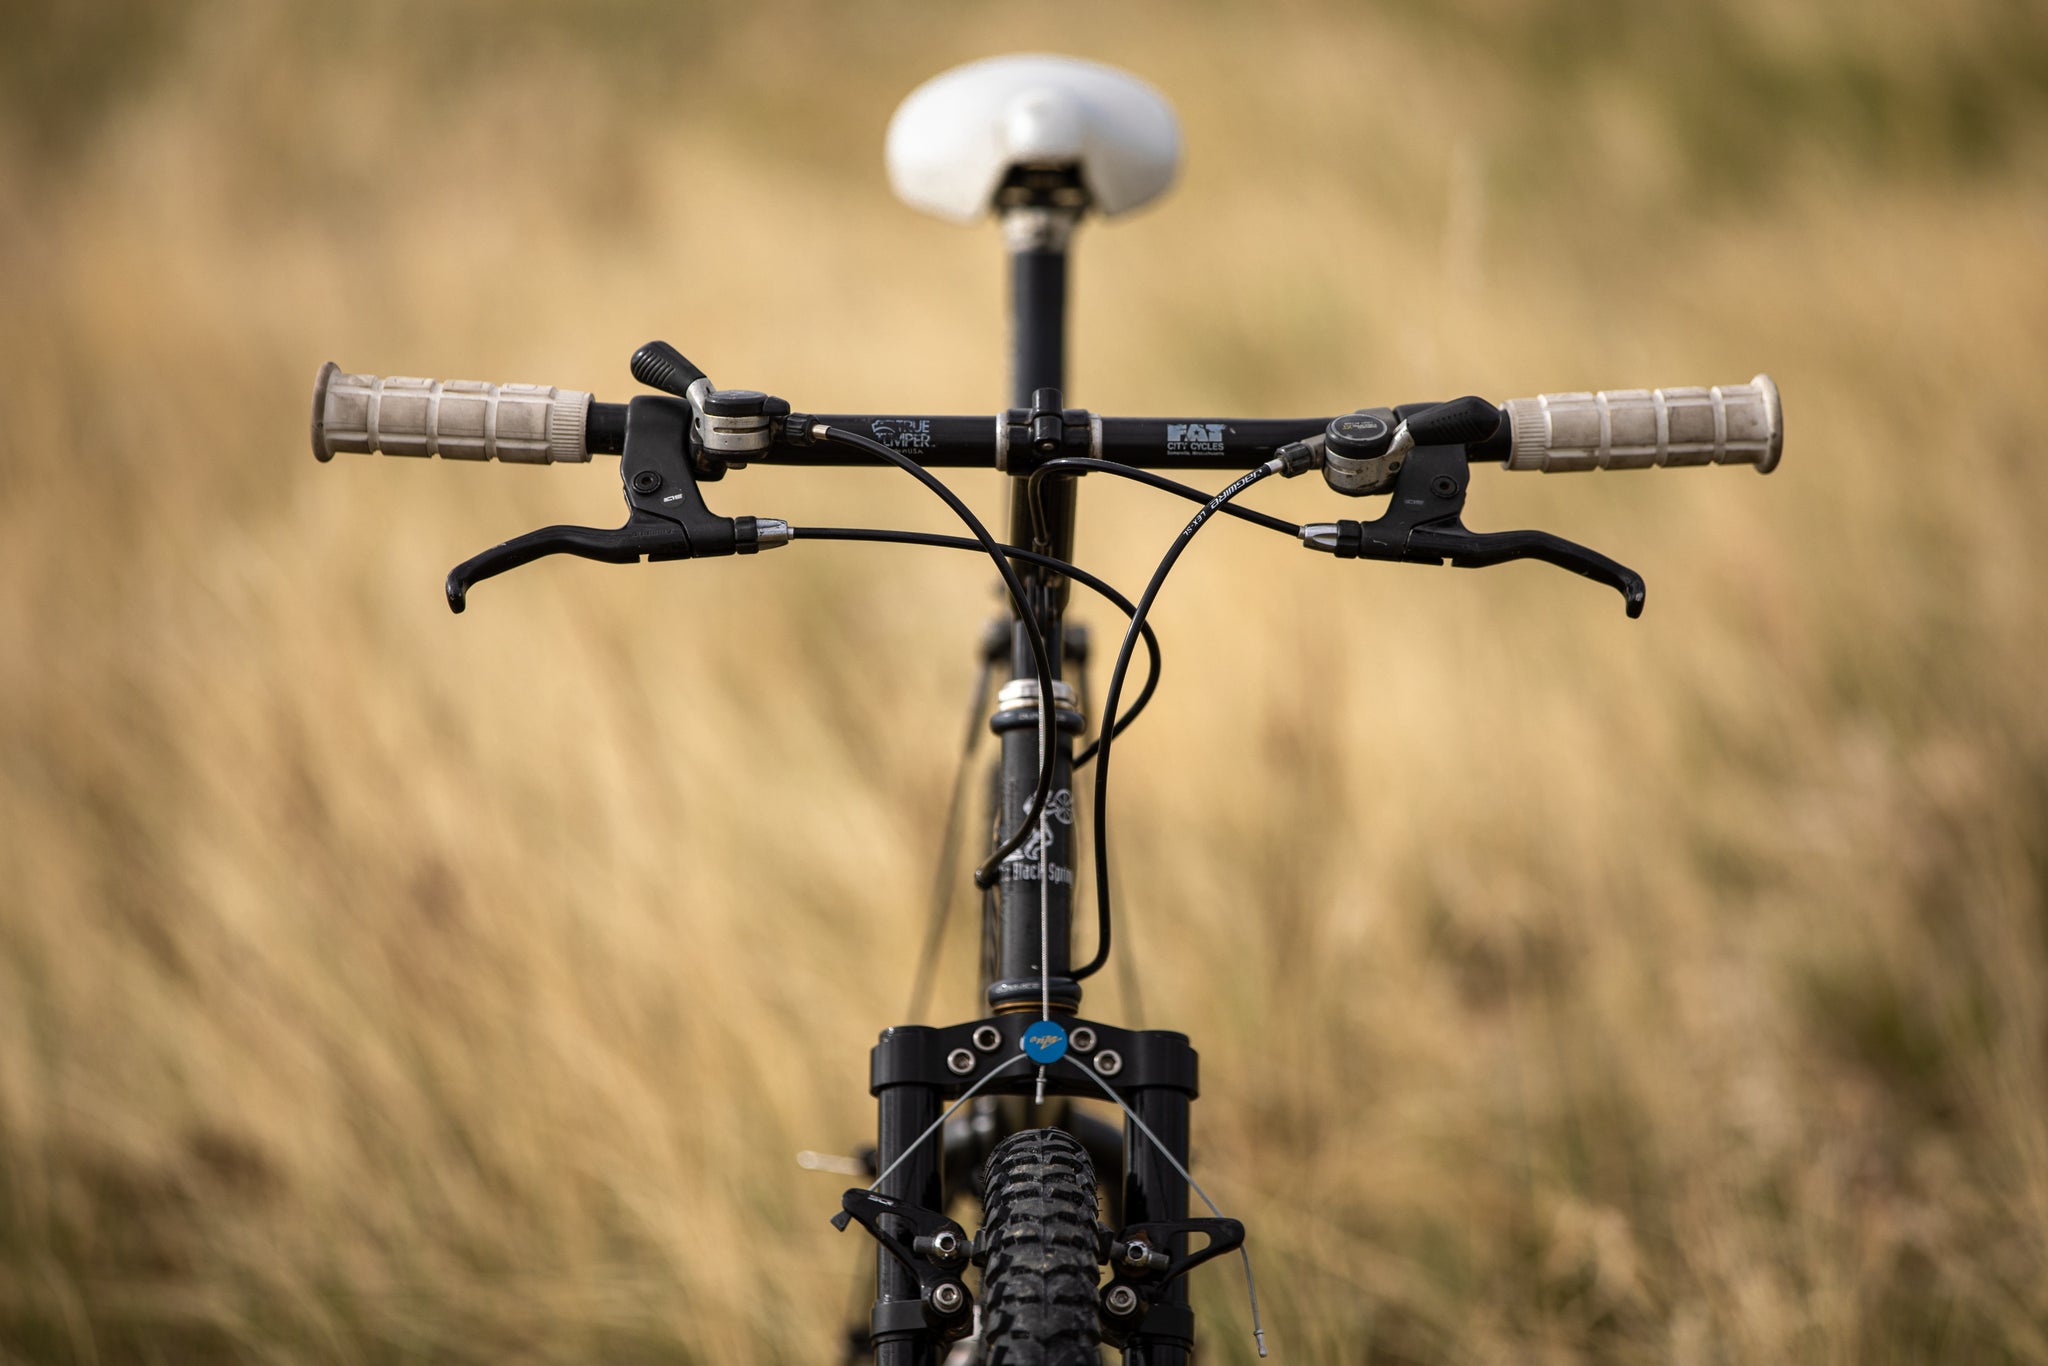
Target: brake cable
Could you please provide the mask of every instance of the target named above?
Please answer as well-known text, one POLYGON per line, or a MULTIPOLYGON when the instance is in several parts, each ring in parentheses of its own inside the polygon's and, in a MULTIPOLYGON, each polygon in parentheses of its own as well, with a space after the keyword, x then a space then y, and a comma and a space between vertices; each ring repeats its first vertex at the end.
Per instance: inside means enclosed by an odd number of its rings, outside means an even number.
MULTIPOLYGON (((956 843, 967 769, 979 734, 979 710, 986 693, 989 669, 984 661, 977 679, 967 732, 952 787, 942 841, 939 870, 934 884, 930 925, 913 984, 908 1019, 918 1019, 926 1003, 942 937, 952 878, 952 851, 956 843)), ((791 526, 790 539, 892 543, 980 551, 980 543, 969 538, 891 529, 791 526)), ((1072 578, 1112 603, 1130 619, 1138 611, 1126 596, 1102 579, 1064 560, 1006 545, 1003 553, 1072 578)), ((1148 672, 1138 697, 1113 726, 1120 735, 1136 718, 1156 691, 1163 661, 1157 637, 1149 622, 1140 627, 1148 652, 1148 672)), ((1077 768, 1095 754, 1101 742, 1099 737, 1074 761, 1077 768)))
MULTIPOLYGON (((1206 491, 1147 470, 1093 457, 1055 457, 1035 467, 1028 477, 1026 492, 1036 537, 1042 542, 1046 539, 1046 526, 1041 492, 1043 479, 1050 474, 1100 472, 1132 480, 1193 502, 1207 504, 1212 498, 1206 491)), ((1301 526, 1256 510, 1227 505, 1219 509, 1225 514, 1295 538, 1300 536, 1301 526)))
MULTIPOLYGON (((1104 702, 1105 714, 1114 715, 1128 669, 1135 641, 1166 578, 1189 543, 1204 524, 1250 486, 1274 474, 1294 473, 1307 468, 1280 455, 1263 463, 1204 501, 1203 506, 1169 545, 1147 585, 1121 643, 1104 702)), ((1113 728, 1103 733, 1096 758, 1094 848, 1097 889, 1098 944, 1093 958, 1071 974, 1077 982, 1097 972, 1107 961, 1111 945, 1112 909, 1108 847, 1108 775, 1113 728)), ((1047 462, 1041 469, 1080 464, 1086 458, 1069 458, 1047 462)), ((1123 470, 1121 466, 1087 460, 1088 467, 1123 470)), ((1164 487, 1174 482, 1148 477, 1140 481, 1164 487)), ((1251 520, 1278 522, 1262 515, 1251 520)), ((1282 530, 1288 525, 1282 522, 1271 529, 1282 530)))
MULTIPOLYGON (((1202 1201, 1214 1217, 1223 1220, 1220 1209, 1195 1180, 1187 1168, 1123 1099, 1106 1080, 1071 1056, 1062 1058, 1097 1086, 1123 1113, 1130 1124, 1152 1144, 1202 1201)), ((1264 1358, 1268 1355, 1259 1311, 1254 1277, 1248 1252, 1241 1242, 1238 1246, 1246 1279, 1253 1333, 1259 1357, 1264 1358)))
POLYGON ((1031 598, 1001 548, 978 517, 950 488, 911 458, 879 442, 846 429, 818 423, 810 430, 814 437, 861 449, 911 474, 944 501, 967 526, 998 568, 1027 636, 1033 657, 1041 702, 1038 713, 1041 759, 1037 785, 1024 817, 1011 835, 1002 839, 974 875, 976 885, 985 889, 997 880, 1002 863, 1021 846, 1042 817, 1048 803, 1055 774, 1053 736, 1051 656, 1031 598))
MULTIPOLYGON (((791 527, 788 534, 794 539, 892 543, 982 551, 980 543, 970 538, 919 532, 865 528, 791 527)), ((1072 579, 1104 598, 1130 619, 1137 609, 1125 595, 1098 577, 1066 561, 1021 547, 1003 546, 1004 555, 1046 568, 1072 579)), ((1157 690, 1163 659, 1159 643, 1149 622, 1141 628, 1148 655, 1147 675, 1137 698, 1115 722, 1114 731, 1120 736, 1145 708, 1157 690)), ((1094 758, 1101 744, 1099 736, 1077 755, 1072 766, 1078 769, 1094 758)))

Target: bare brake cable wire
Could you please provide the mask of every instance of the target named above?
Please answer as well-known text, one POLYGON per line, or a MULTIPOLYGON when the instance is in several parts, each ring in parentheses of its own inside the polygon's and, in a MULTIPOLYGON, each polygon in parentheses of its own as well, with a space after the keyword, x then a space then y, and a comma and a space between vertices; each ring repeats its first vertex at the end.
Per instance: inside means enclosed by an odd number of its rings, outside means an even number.
MULTIPOLYGON (((887 529, 820 527, 790 527, 792 539, 895 543, 984 552, 980 543, 972 538, 887 529)), ((1003 551, 1006 556, 1046 568, 1085 586, 1117 607, 1128 619, 1136 614, 1136 606, 1123 594, 1102 579, 1064 560, 1020 547, 1005 545, 1003 551)), ((1141 628, 1148 655, 1147 675, 1138 696, 1116 721, 1114 731, 1120 736, 1146 707, 1156 691, 1163 662, 1160 645, 1149 622, 1141 628)), ((1075 769, 1087 764, 1099 750, 1100 735, 1072 761, 1075 769)))
MULTIPOLYGON (((1225 1217, 1183 1164, 1118 1094, 1111 1085, 1093 1070, 1070 1055, 1062 1059, 1072 1065, 1098 1087, 1118 1107, 1133 1126, 1152 1144, 1202 1201, 1214 1217, 1221 1219, 1225 1217)), ((1262 1329, 1252 1269, 1247 1249, 1240 1243, 1239 1248, 1246 1279, 1252 1322, 1252 1329, 1259 1356, 1263 1358, 1268 1355, 1262 1329)))
MULTIPOLYGON (((1136 640, 1165 579, 1194 536, 1218 511, 1230 512, 1229 503, 1252 485, 1285 469, 1282 462, 1276 458, 1254 468, 1208 499, 1168 547, 1139 601, 1120 646, 1104 702, 1104 714, 1114 716, 1136 640)), ((1098 943, 1094 957, 1071 974, 1078 981, 1094 974, 1107 962, 1112 940, 1112 903, 1108 838, 1109 812, 1107 803, 1110 750, 1115 736, 1114 726, 1101 734, 1096 758, 1094 846, 1097 903, 1098 943)), ((1048 462, 1032 475, 1063 465, 1124 471, 1125 467, 1079 458, 1065 458, 1048 462)), ((1263 525, 1278 523, 1273 529, 1297 533, 1300 528, 1260 515, 1252 519, 1263 525)), ((1153 476, 1140 481, 1164 487, 1174 483, 1153 476)), ((1134 475, 1146 472, 1125 471, 1134 475)))
POLYGON ((944 501, 968 527, 999 570, 1031 647, 1039 690, 1038 727, 1042 760, 1034 796, 1016 830, 1000 841, 976 872, 975 884, 986 889, 998 879, 1002 863, 1022 845, 1041 818, 1050 796, 1054 775, 1053 731, 1051 657, 1031 598, 999 544, 972 510, 944 483, 903 453, 852 431, 820 423, 811 428, 815 437, 863 450, 911 474, 944 501))
POLYGON ((915 1139, 876 1178, 866 1190, 875 1191, 906 1160, 937 1132, 954 1113, 993 1079, 1017 1063, 1028 1061, 1028 1055, 1020 1051, 989 1070, 971 1086, 915 1139))

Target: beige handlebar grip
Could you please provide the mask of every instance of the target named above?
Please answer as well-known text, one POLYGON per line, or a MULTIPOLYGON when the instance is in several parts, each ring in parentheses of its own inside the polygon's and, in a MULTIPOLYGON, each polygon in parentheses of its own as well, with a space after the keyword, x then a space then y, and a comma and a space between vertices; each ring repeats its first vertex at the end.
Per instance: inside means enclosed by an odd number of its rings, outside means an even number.
POLYGON ((331 361, 322 367, 316 382, 312 415, 312 444, 315 457, 324 462, 340 451, 531 463, 586 462, 585 426, 591 394, 542 386, 345 374, 331 361))
POLYGON ((1716 464, 1752 464, 1766 474, 1778 464, 1784 440, 1779 389, 1768 375, 1759 374, 1745 385, 1551 394, 1507 402, 1513 433, 1506 468, 1520 470, 1565 471, 1716 464))

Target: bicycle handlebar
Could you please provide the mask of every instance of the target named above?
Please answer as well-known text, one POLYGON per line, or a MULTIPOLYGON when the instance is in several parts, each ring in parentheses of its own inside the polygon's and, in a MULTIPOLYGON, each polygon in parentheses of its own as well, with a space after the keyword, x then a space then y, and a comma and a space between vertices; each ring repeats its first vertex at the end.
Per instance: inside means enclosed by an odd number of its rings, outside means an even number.
MULTIPOLYGON (((866 463, 858 453, 812 437, 824 426, 865 435, 929 468, 992 468, 1023 475, 1049 457, 1088 456, 1135 468, 1244 471, 1296 442, 1317 444, 1337 418, 1270 419, 1106 417, 1083 410, 1012 410, 994 415, 766 414, 759 423, 768 434, 761 449, 741 455, 710 452, 699 473, 716 479, 726 466, 747 464, 836 465, 866 463)), ((344 374, 330 361, 316 383, 312 429, 314 454, 324 462, 338 451, 534 463, 580 462, 624 449, 626 405, 596 402, 588 392, 549 387, 344 374)), ((1775 382, 1761 374, 1738 386, 1554 393, 1507 401, 1490 435, 1461 431, 1470 460, 1499 462, 1507 469, 1549 472, 1744 463, 1769 473, 1782 454, 1782 410, 1775 382)), ((711 391, 709 401, 764 402, 752 391, 711 391)), ((1393 421, 1443 405, 1413 404, 1382 411, 1393 421)), ((1460 402, 1484 416, 1479 400, 1460 402)))

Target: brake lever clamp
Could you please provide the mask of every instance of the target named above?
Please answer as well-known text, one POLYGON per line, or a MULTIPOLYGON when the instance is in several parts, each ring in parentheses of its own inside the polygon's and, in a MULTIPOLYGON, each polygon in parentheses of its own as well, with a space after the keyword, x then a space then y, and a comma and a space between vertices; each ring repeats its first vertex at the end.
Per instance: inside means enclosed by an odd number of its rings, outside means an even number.
POLYGON ((640 395, 629 403, 620 472, 629 513, 626 524, 615 529, 562 525, 546 527, 506 541, 458 565, 447 577, 445 589, 451 611, 463 612, 468 591, 476 583, 550 554, 568 554, 614 564, 749 554, 788 543, 789 525, 780 519, 716 516, 705 506, 690 457, 695 406, 683 398, 640 395))
POLYGON ((948 1342, 966 1336, 973 1324, 973 1297, 959 1276, 971 1257, 973 1245, 959 1224, 938 1212, 869 1190, 854 1188, 843 1192, 841 1211, 830 1220, 842 1233, 856 1219, 891 1255, 918 1279, 921 1299, 884 1302, 876 1305, 873 1328, 876 1337, 929 1329, 948 1342), (908 1226, 909 1240, 883 1223, 885 1217, 908 1226))
POLYGON ((1634 571, 1589 548, 1545 532, 1530 530, 1475 534, 1461 520, 1470 470, 1465 444, 1435 444, 1410 447, 1394 467, 1390 502, 1382 516, 1372 521, 1345 520, 1303 525, 1300 534, 1304 546, 1340 557, 1479 568, 1521 559, 1534 559, 1561 567, 1616 589, 1623 597, 1628 617, 1640 617, 1647 592, 1643 578, 1634 571))

